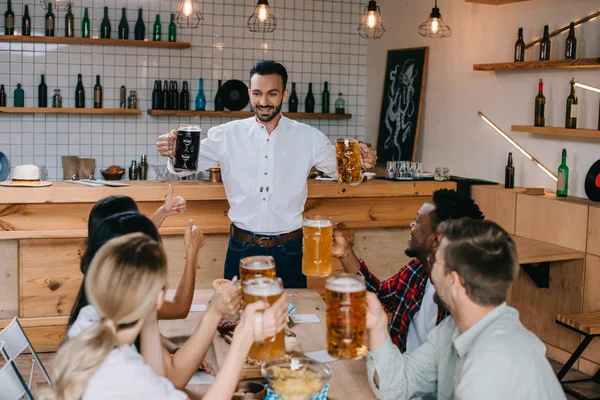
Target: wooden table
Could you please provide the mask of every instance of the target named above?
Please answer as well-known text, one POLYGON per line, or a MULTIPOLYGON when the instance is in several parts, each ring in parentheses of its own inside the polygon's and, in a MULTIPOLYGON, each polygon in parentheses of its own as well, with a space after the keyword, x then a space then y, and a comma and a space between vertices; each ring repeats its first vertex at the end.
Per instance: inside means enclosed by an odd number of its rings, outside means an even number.
MULTIPOLYGON (((308 352, 326 349, 325 303, 316 291, 308 289, 297 289, 293 290, 287 290, 288 300, 296 306, 296 314, 316 314, 322 322, 318 323, 305 323, 297 324, 291 328, 299 339, 299 345, 297 349, 302 352, 308 352)), ((329 364, 333 371, 328 394, 328 399, 334 400, 363 399, 376 399, 368 384, 365 360, 351 360, 349 361, 336 361, 329 364)), ((184 341, 195 329, 203 314, 202 312, 191 312, 186 320, 164 321, 159 322, 161 333, 177 342, 184 341)), ((207 360, 218 371, 224 361, 229 345, 217 333, 207 356, 207 360)), ((207 304, 214 290, 209 289, 199 289, 195 291, 194 304, 207 304)), ((189 385, 187 389, 193 397, 203 395, 207 389, 207 385, 189 385)), ((174 291, 169 291, 171 295, 174 291)))

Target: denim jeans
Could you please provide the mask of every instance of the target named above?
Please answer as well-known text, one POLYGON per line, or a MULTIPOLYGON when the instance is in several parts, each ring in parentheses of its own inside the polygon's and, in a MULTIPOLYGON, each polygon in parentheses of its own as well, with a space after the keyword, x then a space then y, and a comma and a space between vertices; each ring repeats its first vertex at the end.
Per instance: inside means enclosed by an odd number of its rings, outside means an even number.
MULTIPOLYGON (((289 242, 271 248, 267 248, 246 242, 230 235, 230 238, 224 266, 224 277, 231 280, 236 274, 239 278, 239 264, 241 259, 246 257, 264 255, 274 257, 276 268, 276 275, 282 279, 285 288, 307 288, 307 278, 302 273, 302 239, 289 242)), ((242 230, 242 232, 251 234, 251 232, 242 230)))

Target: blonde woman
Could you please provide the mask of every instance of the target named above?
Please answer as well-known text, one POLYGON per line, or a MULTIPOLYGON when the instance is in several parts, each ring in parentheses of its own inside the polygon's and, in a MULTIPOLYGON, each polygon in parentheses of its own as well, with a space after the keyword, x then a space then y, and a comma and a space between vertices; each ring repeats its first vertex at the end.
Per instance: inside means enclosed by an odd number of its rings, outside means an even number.
MULTIPOLYGON (((164 290, 167 280, 167 261, 162 245, 142 233, 134 233, 110 240, 97 253, 90 266, 85 284, 85 291, 90 302, 101 316, 101 322, 90 327, 66 343, 59 349, 53 364, 53 386, 40 394, 43 399, 62 400, 81 399, 88 400, 117 398, 186 399, 187 395, 175 388, 165 376, 164 363, 155 363, 151 368, 147 363, 147 358, 162 359, 163 353, 157 327, 157 311, 164 301, 164 290), (132 345, 140 332, 143 337, 144 359, 132 345)), ((261 302, 247 306, 235 332, 234 339, 224 364, 204 400, 230 399, 233 393, 247 353, 253 341, 274 335, 284 328, 287 299, 268 308, 261 302), (262 313, 263 327, 255 327, 258 313, 262 313), (256 337, 256 332, 261 332, 261 337, 256 337)))

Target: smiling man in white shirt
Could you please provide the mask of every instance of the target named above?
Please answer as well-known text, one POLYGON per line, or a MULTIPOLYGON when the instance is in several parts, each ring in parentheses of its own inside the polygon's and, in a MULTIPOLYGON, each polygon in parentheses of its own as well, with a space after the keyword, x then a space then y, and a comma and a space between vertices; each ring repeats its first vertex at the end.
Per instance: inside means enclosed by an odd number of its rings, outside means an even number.
MULTIPOLYGON (((211 128, 206 139, 201 141, 198 164, 198 171, 205 170, 220 164, 224 186, 230 206, 231 234, 225 264, 224 275, 228 280, 239 273, 239 262, 244 256, 269 255, 275 258, 277 274, 288 288, 306 288, 306 277, 301 273, 302 251, 302 214, 307 196, 307 177, 312 166, 332 177, 338 177, 334 144, 316 128, 288 119, 280 113, 287 96, 287 72, 284 66, 274 61, 260 61, 250 71, 250 100, 255 116, 247 119, 237 120, 211 128)), ((173 130, 159 137, 157 146, 161 155, 169 157, 168 168, 173 173, 172 159, 177 131, 173 130)), ((376 152, 365 145, 361 145, 362 164, 364 169, 371 169, 376 161, 376 152)), ((183 176, 190 173, 176 173, 183 176)))

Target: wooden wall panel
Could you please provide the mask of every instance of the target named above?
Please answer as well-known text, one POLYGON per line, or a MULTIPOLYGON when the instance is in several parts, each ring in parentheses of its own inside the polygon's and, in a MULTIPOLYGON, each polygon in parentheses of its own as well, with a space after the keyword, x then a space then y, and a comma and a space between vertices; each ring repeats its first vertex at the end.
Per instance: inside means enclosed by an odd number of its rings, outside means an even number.
POLYGON ((588 206, 567 201, 563 201, 548 197, 517 194, 517 204, 516 235, 542 241, 580 251, 585 252, 587 239, 588 206))
POLYGON ((600 207, 594 207, 590 206, 589 209, 588 237, 587 244, 587 252, 596 256, 600 256, 600 207))
POLYGON ((18 240, 6 240, 0 242, 0 318, 10 318, 18 316, 18 240))
MULTIPOLYGON (((586 258, 585 278, 583 302, 583 312, 600 311, 600 257, 588 254, 586 258)), ((587 359, 596 363, 600 364, 600 342, 595 338, 590 344, 582 356, 587 359)))
POLYGON ((481 185, 483 186, 474 185, 471 189, 471 196, 483 213, 487 219, 497 223, 510 234, 515 234, 516 208, 516 202, 517 194, 521 189, 506 189, 502 186, 493 186, 481 185))
POLYGON ((543 289, 537 287, 525 272, 521 270, 517 279, 513 284, 511 300, 512 306, 519 311, 521 320, 524 325, 546 343, 572 353, 580 342, 580 335, 566 329, 555 323, 556 313, 579 313, 582 309, 583 298, 584 260, 569 261, 553 262, 550 268, 550 288, 543 289))
POLYGON ((381 279, 386 279, 397 273, 400 268, 408 262, 411 258, 406 256, 404 252, 407 246, 407 240, 410 232, 410 228, 386 228, 382 229, 368 229, 356 230, 354 238, 354 250, 358 257, 364 259, 371 272, 381 279))

